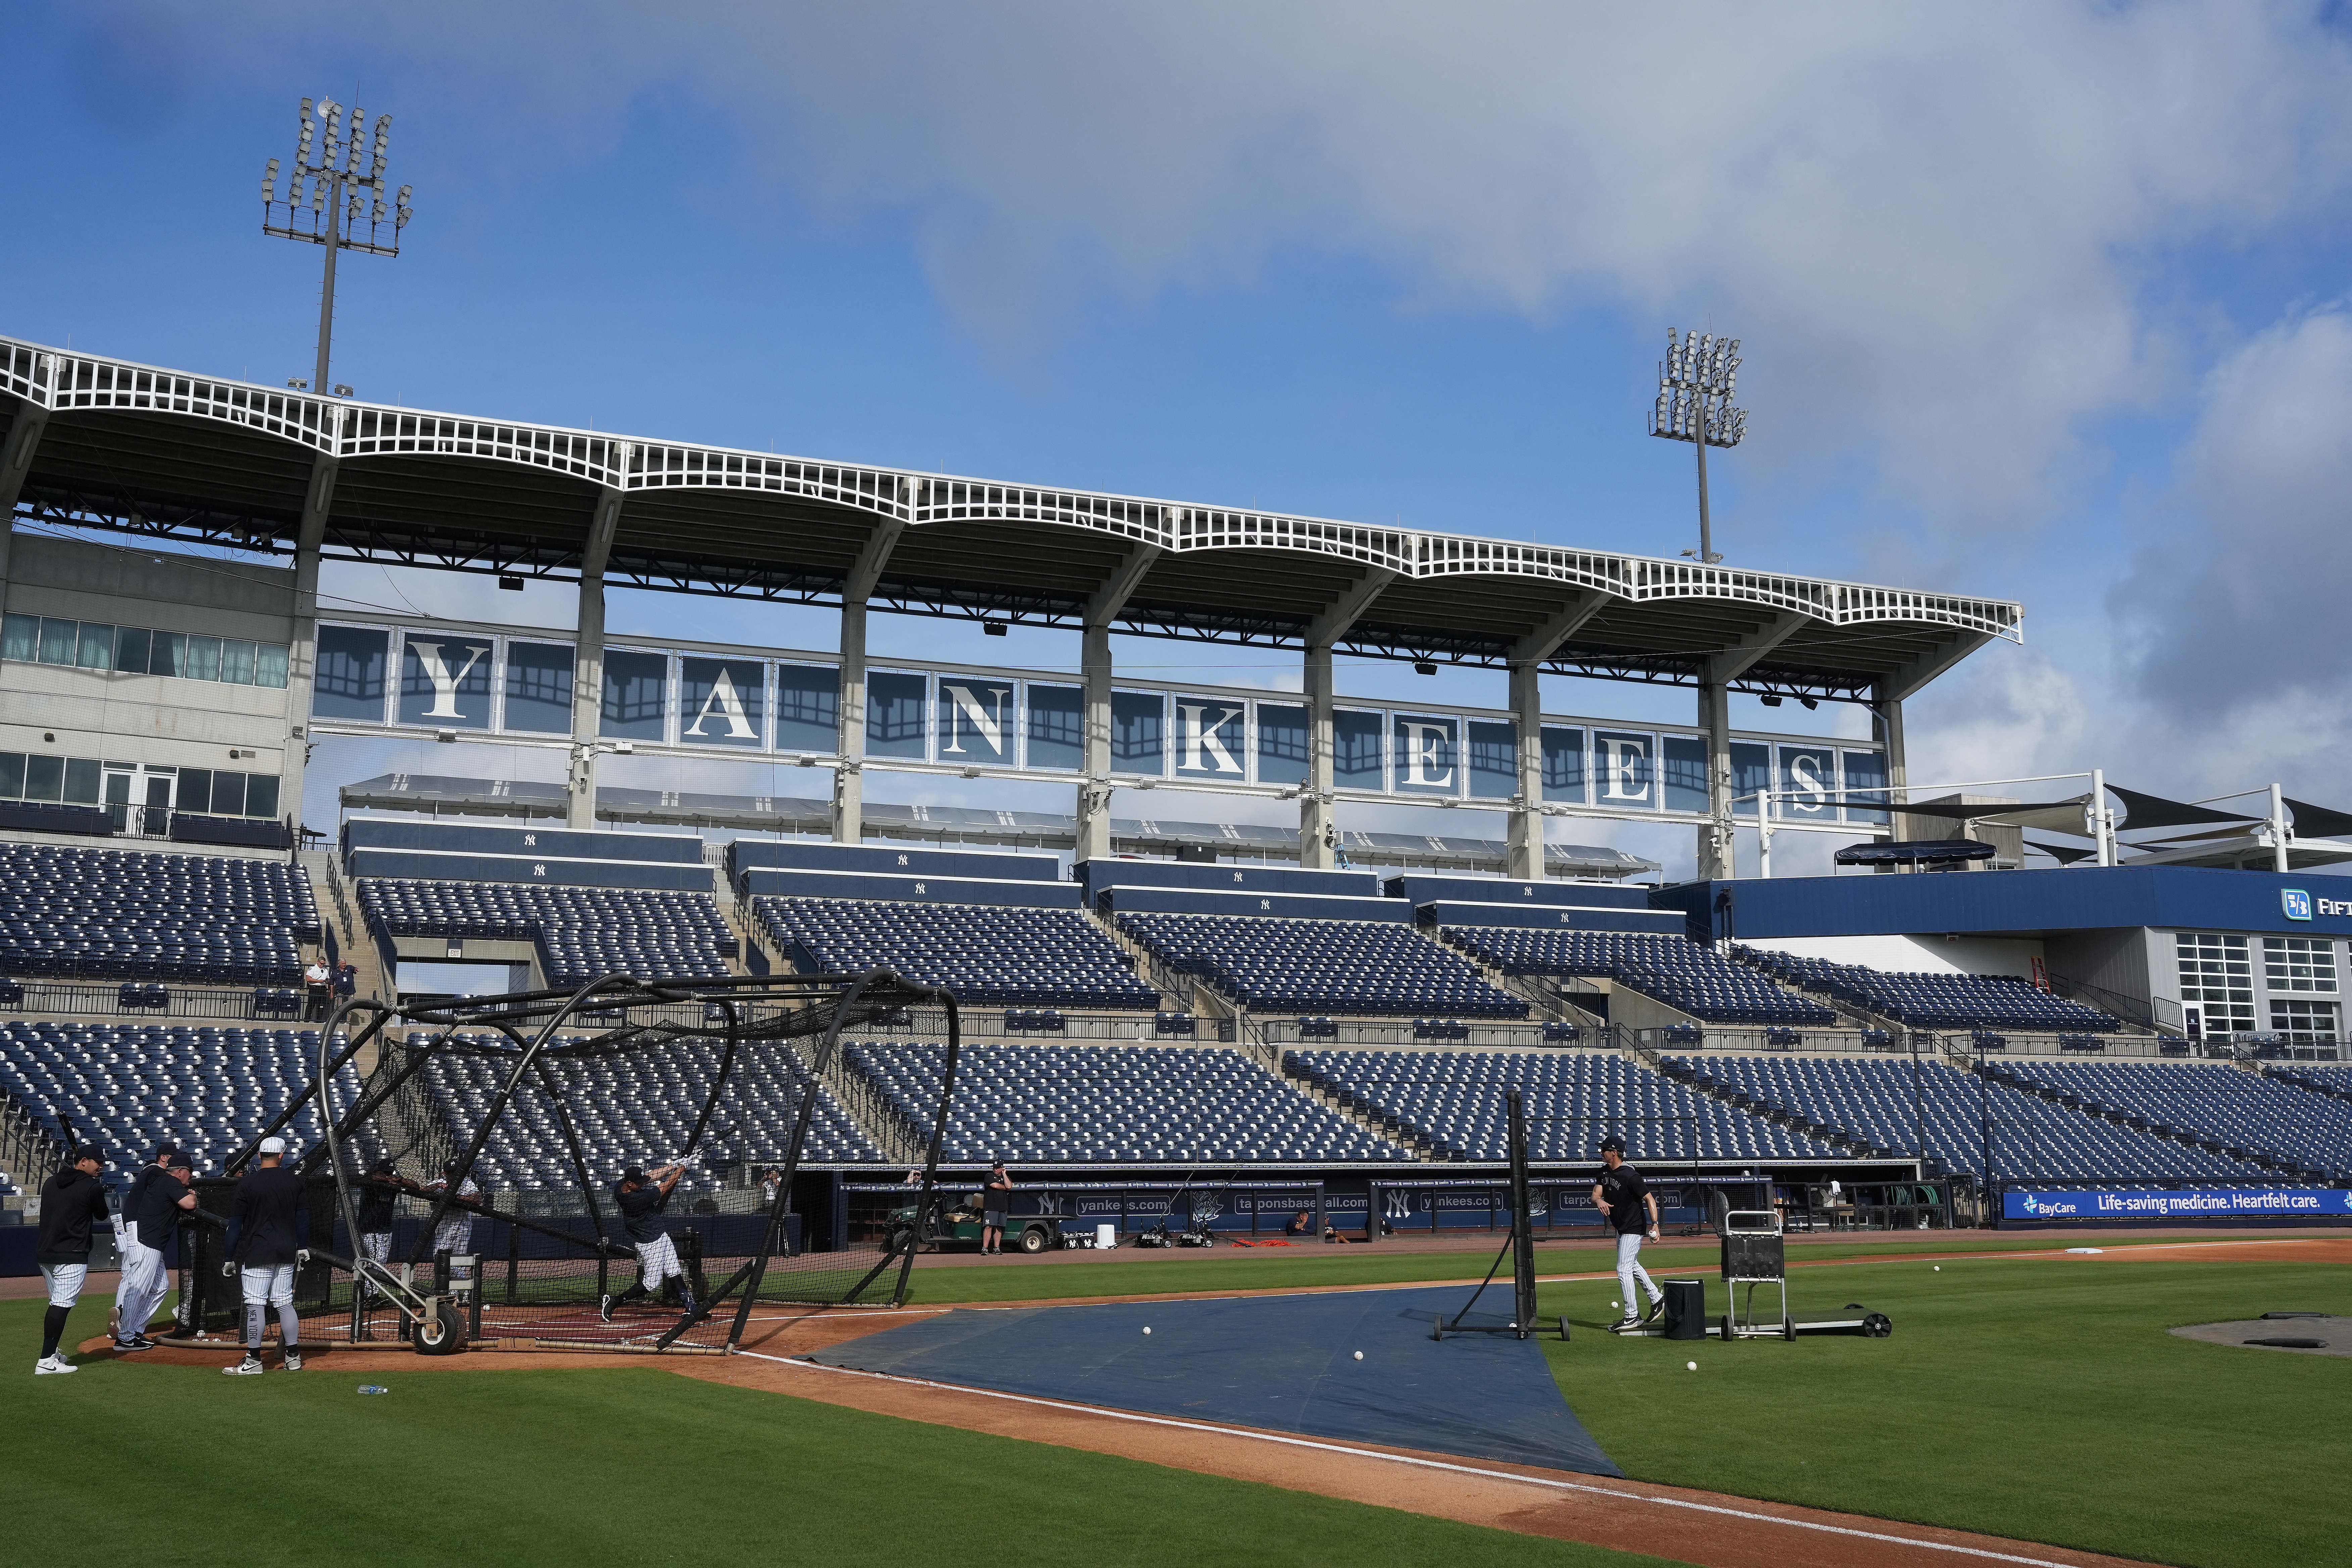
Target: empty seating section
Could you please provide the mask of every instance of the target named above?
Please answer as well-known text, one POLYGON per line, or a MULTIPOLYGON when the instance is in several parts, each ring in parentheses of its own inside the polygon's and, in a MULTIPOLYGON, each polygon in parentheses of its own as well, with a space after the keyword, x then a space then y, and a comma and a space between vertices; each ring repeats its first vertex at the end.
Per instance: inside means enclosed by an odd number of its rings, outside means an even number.
POLYGON ((1818 1003, 1793 994, 1763 976, 1682 935, 1533 928, 1450 926, 1443 929, 1444 938, 1509 974, 1599 976, 1640 992, 1703 1021, 1722 1024, 1830 1026, 1838 1023, 1836 1013, 1818 1003))
POLYGON ((371 927, 390 937, 445 937, 537 942, 551 986, 572 987, 610 972, 665 978, 722 978, 731 973, 725 958, 737 947, 709 894, 617 889, 361 878, 356 882, 362 916, 371 927))
MULTIPOLYGON (((318 1063, 316 1031, 0 1022, 0 1090, 22 1105, 49 1138, 64 1146, 70 1139, 99 1142, 108 1151, 111 1175, 125 1177, 167 1139, 189 1152, 200 1173, 218 1174, 226 1159, 256 1134, 309 1080, 318 1063)), ((308 1148, 323 1135, 315 1108, 306 1106, 290 1127, 298 1147, 308 1148)), ((348 1066, 338 1077, 337 1104, 350 1105, 359 1086, 348 1066)))
POLYGON ((2291 1068, 2273 1068, 2273 1075, 2331 1095, 2352 1095, 2352 1067, 2307 1064, 2297 1064, 2291 1068))
MULTIPOLYGON (((1404 1160, 1405 1151, 1348 1121, 1232 1049, 1169 1047, 1053 1047, 1024 1046, 963 1047, 942 1153, 950 1161, 1192 1163, 1385 1162, 1404 1160)), ((945 1049, 941 1044, 852 1044, 846 1054, 851 1068, 869 1079, 911 1127, 937 1100, 945 1049)))
MULTIPOLYGON (((544 1058, 562 1089, 593 1179, 603 1191, 630 1164, 650 1165, 685 1153, 721 1047, 714 1043, 689 1039, 667 1048, 690 1053, 696 1071, 663 1070, 669 1054, 544 1058)), ((561 1124, 542 1096, 519 1096, 494 1126, 474 1178, 488 1190, 576 1190, 578 1182, 561 1124)), ((765 1055, 720 1104, 719 1121, 734 1130, 730 1143, 751 1162, 782 1161, 808 1079, 803 1071, 765 1055)), ((429 1058, 425 1077, 453 1136, 468 1136, 480 1126, 513 1058, 444 1054, 429 1058)), ((872 1163, 880 1154, 830 1094, 820 1087, 802 1158, 811 1163, 872 1163)), ((712 1185, 708 1171, 697 1168, 682 1179, 688 1187, 712 1185)), ((412 1033, 412 1045, 431 1037, 412 1033)))
POLYGON ((2123 1027, 2119 1020, 2104 1011, 2050 994, 2020 977, 1917 973, 1892 973, 1764 950, 1736 948, 1741 960, 1793 984, 1835 995, 1876 1014, 1924 1030, 2008 1029, 2040 1032, 2112 1033, 2123 1027))
POLYGON ((1625 1138, 1630 1159, 1655 1161, 1843 1157, 1845 1152, 1802 1132, 1750 1116, 1612 1054, 1373 1050, 1297 1050, 1284 1055, 1285 1070, 1405 1132, 1420 1135, 1455 1158, 1489 1161, 1507 1158, 1505 1089, 1517 1087, 1525 1098, 1531 1159, 1591 1161, 1600 1139, 1612 1131, 1625 1138))
POLYGON ((1168 913, 1118 914, 1119 928, 1179 973, 1196 973, 1250 1009, 1345 1015, 1437 1015, 1459 1018, 1525 1018, 1528 1004, 1491 985, 1472 965, 1408 926, 1349 921, 1168 913))
POLYGON ((1788 1057, 1666 1058, 1665 1071, 1744 1096, 1757 1107, 1828 1125, 1852 1140, 1901 1155, 1918 1146, 1915 1126, 1924 1121, 1926 1154, 1954 1170, 1980 1173, 1990 1159, 1994 1180, 2084 1181, 2131 1179, 2260 1180, 2267 1173, 2240 1159, 2183 1145, 2145 1131, 2121 1126, 1931 1060, 1920 1064, 1916 1117, 1913 1065, 1910 1061, 1788 1057))
POLYGON ((1160 1006, 1159 994, 1134 975, 1130 958, 1080 910, 1032 908, 921 904, 761 895, 752 900, 760 921, 786 954, 808 972, 850 974, 885 964, 920 983, 946 986, 962 1004, 1148 1010, 1160 1006))
POLYGON ((2079 1100, 2084 1105, 2130 1115, 2229 1147, 2242 1148, 2336 1176, 2352 1175, 2352 1103, 2221 1064, 2031 1063, 2001 1064, 1999 1074, 2079 1100))
POLYGON ((320 940, 319 916, 305 871, 284 861, 18 844, 0 844, 0 883, 8 892, 0 909, 0 973, 247 985, 289 985, 299 983, 302 967, 297 942, 320 940))

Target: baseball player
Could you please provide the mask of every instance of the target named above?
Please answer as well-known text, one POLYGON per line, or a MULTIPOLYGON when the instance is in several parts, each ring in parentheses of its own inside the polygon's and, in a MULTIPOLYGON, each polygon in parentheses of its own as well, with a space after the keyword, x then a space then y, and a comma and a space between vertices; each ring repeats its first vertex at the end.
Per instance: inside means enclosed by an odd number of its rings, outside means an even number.
POLYGON ((1655 1316, 1663 1302, 1663 1293, 1638 1260, 1643 1238, 1656 1239, 1660 1234, 1656 1200, 1638 1169, 1625 1162, 1623 1139, 1612 1133, 1601 1140, 1600 1152, 1605 1169, 1593 1189, 1593 1200, 1617 1233, 1617 1269, 1626 1316, 1611 1329, 1620 1332, 1643 1325, 1655 1316), (1637 1280, 1648 1298, 1648 1311, 1635 1314, 1635 1285, 1637 1280))
POLYGON ((123 1203, 125 1228, 121 1242, 121 1265, 113 1331, 117 1352, 132 1352, 156 1348, 143 1331, 168 1290, 164 1252, 183 1212, 194 1209, 197 1200, 190 1189, 191 1163, 176 1146, 167 1142, 158 1148, 152 1162, 140 1172, 123 1203))
POLYGON ((679 1261, 674 1239, 661 1226, 657 1217, 686 1168, 675 1163, 647 1171, 636 1166, 627 1167, 614 1191, 626 1236, 639 1260, 639 1279, 617 1298, 608 1294, 600 1300, 600 1315, 606 1323, 613 1321, 614 1309, 643 1299, 674 1277, 681 1281, 686 1313, 695 1311, 695 1300, 679 1261))
POLYGON ((473 1207, 481 1198, 481 1189, 466 1172, 462 1159, 454 1156, 445 1163, 442 1177, 425 1190, 436 1198, 455 1183, 456 1195, 435 1231, 432 1254, 469 1255, 474 1224, 473 1207))
POLYGON ((222 1370, 231 1375, 257 1375, 265 1370, 260 1352, 268 1308, 278 1309, 285 1371, 302 1370, 299 1319, 292 1297, 299 1253, 307 1226, 304 1184, 298 1173, 283 1165, 286 1141, 272 1135, 259 1144, 257 1166, 244 1176, 235 1191, 224 1275, 241 1268, 247 1352, 244 1361, 222 1370))
MULTIPOLYGON (((389 1267, 394 1221, 401 1190, 394 1161, 381 1158, 372 1165, 363 1183, 357 1210, 361 1256, 379 1265, 389 1267)), ((360 1288, 362 1299, 372 1299, 379 1289, 373 1280, 362 1278, 360 1288)))
POLYGON ((70 1163, 43 1184, 37 1259, 47 1287, 48 1304, 44 1321, 42 1352, 35 1366, 36 1375, 76 1373, 79 1368, 58 1354, 58 1347, 68 1314, 86 1282, 94 1223, 109 1219, 106 1194, 98 1175, 103 1165, 103 1152, 93 1144, 76 1147, 70 1163))

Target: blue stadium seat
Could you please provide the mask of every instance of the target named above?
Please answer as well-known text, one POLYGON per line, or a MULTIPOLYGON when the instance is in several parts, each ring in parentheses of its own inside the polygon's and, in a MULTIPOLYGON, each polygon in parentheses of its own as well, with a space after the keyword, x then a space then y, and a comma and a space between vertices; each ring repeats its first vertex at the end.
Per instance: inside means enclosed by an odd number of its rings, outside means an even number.
POLYGON ((1292 1050, 1285 1055, 1283 1070, 1455 1159, 1498 1161, 1507 1156, 1504 1090, 1520 1089, 1528 1119, 1529 1157, 1539 1160, 1592 1160, 1600 1139, 1611 1131, 1626 1138, 1629 1157, 1637 1161, 1800 1159, 1843 1156, 1844 1151, 1797 1131, 1751 1116, 1612 1053, 1371 1050, 1292 1050))
POLYGON ((946 986, 965 1005, 1146 1010, 1159 1007, 1159 993, 1135 977, 1130 958, 1080 910, 1018 907, 944 905, 761 895, 752 900, 757 918, 785 954, 809 973, 856 973, 885 964, 919 984, 946 986))
POLYGON ((2244 1160, 2175 1142, 2148 1131, 2116 1124, 1931 1059, 1921 1062, 1916 1080, 1909 1060, 1725 1056, 1664 1058, 1664 1070, 1696 1084, 1745 1097, 1748 1104, 1834 1130, 1840 1137, 1900 1156, 1915 1151, 1923 1121, 1926 1155, 1952 1170, 1979 1173, 1990 1162, 1995 1181, 2261 1180, 2266 1173, 2244 1160))
POLYGON ((371 928, 387 936, 535 941, 551 986, 574 987, 610 972, 671 979, 723 978, 731 973, 726 961, 738 948, 710 894, 658 890, 362 878, 356 883, 362 917, 371 928))
POLYGON ((298 942, 320 941, 322 928, 305 871, 284 861, 21 844, 0 844, 0 883, 10 894, 0 909, 0 974, 275 987, 299 984, 301 969, 298 942))
POLYGON ((1118 914, 1118 926, 1178 973, 1195 974, 1250 1009, 1356 1016, 1443 1015, 1449 1018, 1525 1018, 1528 1003, 1492 985, 1470 964, 1409 926, 1338 920, 1148 912, 1118 914))
MULTIPOLYGON (((1342 1117, 1234 1050, 1206 1047, 1022 1045, 964 1047, 950 1110, 942 1157, 958 1163, 994 1160, 1032 1163, 1241 1162, 1258 1163, 1402 1161, 1405 1150, 1342 1117)), ((877 1089, 911 1133, 929 1136, 928 1109, 937 1104, 945 1050, 940 1043, 858 1043, 847 1047, 846 1062, 877 1089)))
POLYGON ((1508 974, 1601 977, 1648 995, 1694 1017, 1717 1024, 1831 1026, 1838 1021, 1833 1010, 1792 994, 1758 973, 1682 935, 1546 928, 1445 926, 1442 938, 1508 974))
MULTIPOLYGON (((721 1048, 719 1042, 691 1039, 672 1043, 667 1052, 688 1052, 688 1070, 664 1070, 671 1057, 651 1052, 542 1058, 565 1094, 565 1105, 594 1181, 612 1182, 630 1163, 647 1164, 684 1153, 721 1048)), ((475 1174, 484 1188, 528 1191, 576 1189, 577 1178, 562 1124, 537 1096, 520 1096, 495 1124, 475 1174)), ((730 1095, 733 1151, 754 1163, 782 1161, 809 1079, 803 1069, 768 1052, 730 1095)), ((457 1043, 485 1045, 497 1055, 439 1054, 428 1059, 424 1077, 453 1138, 472 1133, 485 1118, 512 1061, 509 1046, 498 1037, 457 1035, 457 1043)), ((871 1164, 881 1155, 826 1089, 819 1086, 802 1158, 808 1164, 871 1164)), ((697 1169, 681 1181, 689 1191, 712 1185, 709 1173, 697 1169)), ((407 1037, 414 1046, 432 1037, 416 1031, 407 1037)))
POLYGON ((1886 972, 1821 959, 1733 945, 1731 953, 1743 963, 1791 984, 1829 994, 1916 1029, 2053 1032, 2078 1035, 2113 1033, 2123 1026, 2110 1014, 2049 994, 2019 976, 1886 972))
MULTIPOLYGON (((22 1108, 52 1141, 64 1144, 68 1125, 74 1139, 97 1141, 110 1151, 111 1181, 126 1181, 159 1143, 169 1140, 191 1153, 200 1173, 214 1173, 308 1082, 317 1065, 318 1033, 262 1028, 0 1021, 0 1091, 22 1108)), ((305 1106, 289 1129, 298 1145, 308 1147, 323 1135, 315 1107, 305 1106)), ((348 1106, 359 1089, 356 1077, 347 1066, 338 1077, 337 1103, 348 1106)))

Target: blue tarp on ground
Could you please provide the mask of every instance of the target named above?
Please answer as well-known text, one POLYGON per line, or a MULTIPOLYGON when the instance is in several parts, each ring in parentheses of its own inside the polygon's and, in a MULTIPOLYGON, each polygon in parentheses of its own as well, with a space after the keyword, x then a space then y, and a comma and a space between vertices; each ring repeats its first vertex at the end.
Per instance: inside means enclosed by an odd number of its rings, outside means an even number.
MULTIPOLYGON (((1462 1307, 1469 1287, 999 1310, 962 1310, 835 1346, 804 1358, 824 1364, 1103 1406, 1608 1476, 1622 1475, 1571 1413, 1536 1341, 1483 1333, 1431 1339, 1432 1321, 1462 1307)), ((1485 1300, 1508 1303, 1502 1286, 1485 1300)))

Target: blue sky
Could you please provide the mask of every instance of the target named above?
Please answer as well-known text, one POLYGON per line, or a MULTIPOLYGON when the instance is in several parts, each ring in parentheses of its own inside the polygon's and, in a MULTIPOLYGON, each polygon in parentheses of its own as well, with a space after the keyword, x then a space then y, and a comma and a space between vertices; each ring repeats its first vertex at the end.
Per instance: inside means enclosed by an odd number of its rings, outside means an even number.
MULTIPOLYGON (((2352 558, 2352 327, 2345 315, 2352 175, 2352 33, 2340 8, 2284 5, 1595 7, 1537 5, 462 6, 16 5, 0 16, 17 153, 1 164, 0 332, 270 383, 310 372, 319 253, 258 234, 260 165, 291 154, 297 99, 326 94, 394 116, 391 174, 417 190, 403 255, 345 264, 334 373, 368 398, 788 451, 1666 554, 1694 542, 1688 449, 1642 434, 1667 325, 1741 335, 1749 441, 1715 467, 1717 546, 1738 563, 2020 598, 2029 644, 1989 648, 1914 706, 1914 777, 2105 768, 2147 789, 2196 795, 2284 779, 2293 794, 2352 805, 2352 654, 2335 628, 2352 558)), ((616 627, 824 647, 830 614, 624 594, 616 627)), ((328 586, 352 599, 565 622, 568 595, 347 567, 328 586)), ((985 645, 963 626, 880 617, 878 649, 1067 665, 1076 637, 1038 634, 985 645)), ((1131 640, 1122 659, 1287 685, 1295 673, 1264 652, 1131 640)), ((1343 689, 1499 703, 1500 674, 1343 672, 1343 689)), ((1685 720, 1688 694, 1557 683, 1554 709, 1685 720)), ((1617 843, 1686 865, 1688 832, 1624 829, 1617 843)), ((383 747, 321 756, 322 784, 392 766, 383 747)), ((490 772, 498 759, 445 748, 401 765, 490 772)), ((875 793, 953 799, 906 779, 875 793)))

